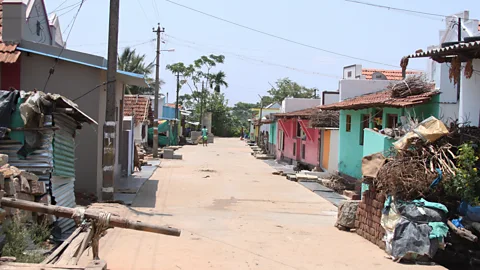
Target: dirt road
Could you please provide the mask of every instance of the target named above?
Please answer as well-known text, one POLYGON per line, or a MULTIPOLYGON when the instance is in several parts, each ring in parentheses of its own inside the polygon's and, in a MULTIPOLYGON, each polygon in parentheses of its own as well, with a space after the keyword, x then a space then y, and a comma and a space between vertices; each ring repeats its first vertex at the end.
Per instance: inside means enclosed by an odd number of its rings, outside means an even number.
MULTIPOLYGON (((336 219, 336 208, 328 202, 296 183, 288 181, 283 177, 271 175, 271 168, 263 162, 253 158, 245 144, 237 139, 216 139, 215 143, 207 147, 197 146, 186 146, 177 152, 183 154, 183 160, 162 161, 161 166, 141 189, 131 208, 117 207, 113 210, 131 218, 158 224, 166 224, 182 229, 182 236, 178 238, 120 229, 112 230, 102 239, 100 257, 108 262, 109 269, 276 269, 416 269, 421 267, 396 264, 385 258, 385 253, 377 247, 353 233, 342 232, 333 227, 336 219)), ((442 269, 434 266, 427 269, 442 269)))

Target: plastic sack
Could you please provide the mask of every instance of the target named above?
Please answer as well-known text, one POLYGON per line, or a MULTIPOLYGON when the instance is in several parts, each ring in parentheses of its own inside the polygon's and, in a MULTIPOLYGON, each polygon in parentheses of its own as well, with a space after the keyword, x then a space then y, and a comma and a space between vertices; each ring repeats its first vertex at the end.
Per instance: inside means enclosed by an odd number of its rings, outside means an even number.
POLYGON ((383 240, 386 244, 386 248, 385 250, 387 254, 392 255, 392 246, 394 235, 394 231, 401 218, 401 216, 398 212, 395 206, 394 200, 389 197, 389 200, 390 204, 385 206, 384 210, 382 212, 381 222, 381 226, 385 229, 385 235, 383 239, 383 240))
POLYGON ((480 206, 475 206, 468 205, 467 210, 466 217, 467 215, 468 219, 474 222, 480 222, 480 206))
POLYGON ((425 141, 429 142, 433 142, 437 140, 445 135, 449 132, 447 128, 443 122, 432 116, 431 116, 420 123, 416 128, 409 132, 392 145, 397 149, 406 149, 410 145, 410 141, 415 138, 420 138, 425 141))

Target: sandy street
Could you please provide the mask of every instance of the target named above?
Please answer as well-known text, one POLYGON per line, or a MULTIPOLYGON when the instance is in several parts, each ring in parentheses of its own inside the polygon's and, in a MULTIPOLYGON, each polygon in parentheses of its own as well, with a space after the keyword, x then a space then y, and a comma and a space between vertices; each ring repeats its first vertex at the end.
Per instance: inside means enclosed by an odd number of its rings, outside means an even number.
POLYGON ((334 206, 297 183, 288 181, 284 177, 272 175, 272 169, 265 163, 252 157, 248 146, 237 139, 216 139, 215 143, 207 147, 197 146, 186 146, 176 152, 184 155, 182 160, 162 160, 161 166, 141 189, 131 208, 112 205, 104 206, 110 210, 131 218, 157 224, 167 224, 182 230, 182 234, 179 238, 121 229, 110 230, 101 242, 100 258, 107 260, 109 269, 160 269, 164 270, 195 269, 347 269, 444 269, 440 267, 401 265, 386 259, 384 251, 353 233, 342 232, 335 228, 336 210, 334 206))

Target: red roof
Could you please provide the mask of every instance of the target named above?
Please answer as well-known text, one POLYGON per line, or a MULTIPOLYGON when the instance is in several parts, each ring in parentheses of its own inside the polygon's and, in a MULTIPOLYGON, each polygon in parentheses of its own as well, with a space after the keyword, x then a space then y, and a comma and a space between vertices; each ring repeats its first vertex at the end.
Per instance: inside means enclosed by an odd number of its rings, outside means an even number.
POLYGON ((378 92, 364 95, 353 98, 336 103, 331 104, 318 107, 324 110, 356 110, 375 107, 394 107, 398 108, 407 107, 418 105, 425 103, 431 100, 431 98, 440 93, 437 91, 431 91, 417 95, 410 96, 403 98, 394 98, 391 94, 391 90, 387 90, 378 92))
POLYGON ((124 116, 135 116, 135 123, 143 122, 149 120, 151 112, 151 105, 149 97, 145 97, 134 95, 125 95, 123 100, 124 108, 123 107, 124 113, 123 111, 124 116))
MULTIPOLYGON (((387 78, 387 80, 402 80, 403 78, 402 74, 402 70, 393 70, 373 69, 362 69, 362 75, 365 75, 367 80, 372 80, 372 75, 377 72, 384 74, 387 78)), ((406 71, 406 75, 416 75, 421 74, 421 72, 411 71, 406 71)))
POLYGON ((17 44, 12 44, 6 45, 8 44, 3 43, 2 39, 3 27, 3 0, 0 0, 0 63, 15 63, 19 57, 20 55, 20 51, 16 51, 17 44))
POLYGON ((319 107, 311 107, 313 108, 304 109, 287 113, 280 113, 274 114, 275 117, 284 118, 297 118, 309 119, 312 115, 314 112, 319 111, 319 107))

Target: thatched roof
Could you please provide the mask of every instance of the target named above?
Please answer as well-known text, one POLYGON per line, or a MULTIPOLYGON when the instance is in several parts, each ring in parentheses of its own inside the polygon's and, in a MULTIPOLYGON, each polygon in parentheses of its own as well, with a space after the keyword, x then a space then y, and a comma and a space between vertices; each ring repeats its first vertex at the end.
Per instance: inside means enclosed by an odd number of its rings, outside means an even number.
POLYGON ((310 120, 310 126, 316 128, 338 128, 339 126, 339 118, 340 114, 338 111, 316 110, 316 111, 312 113, 310 120))

